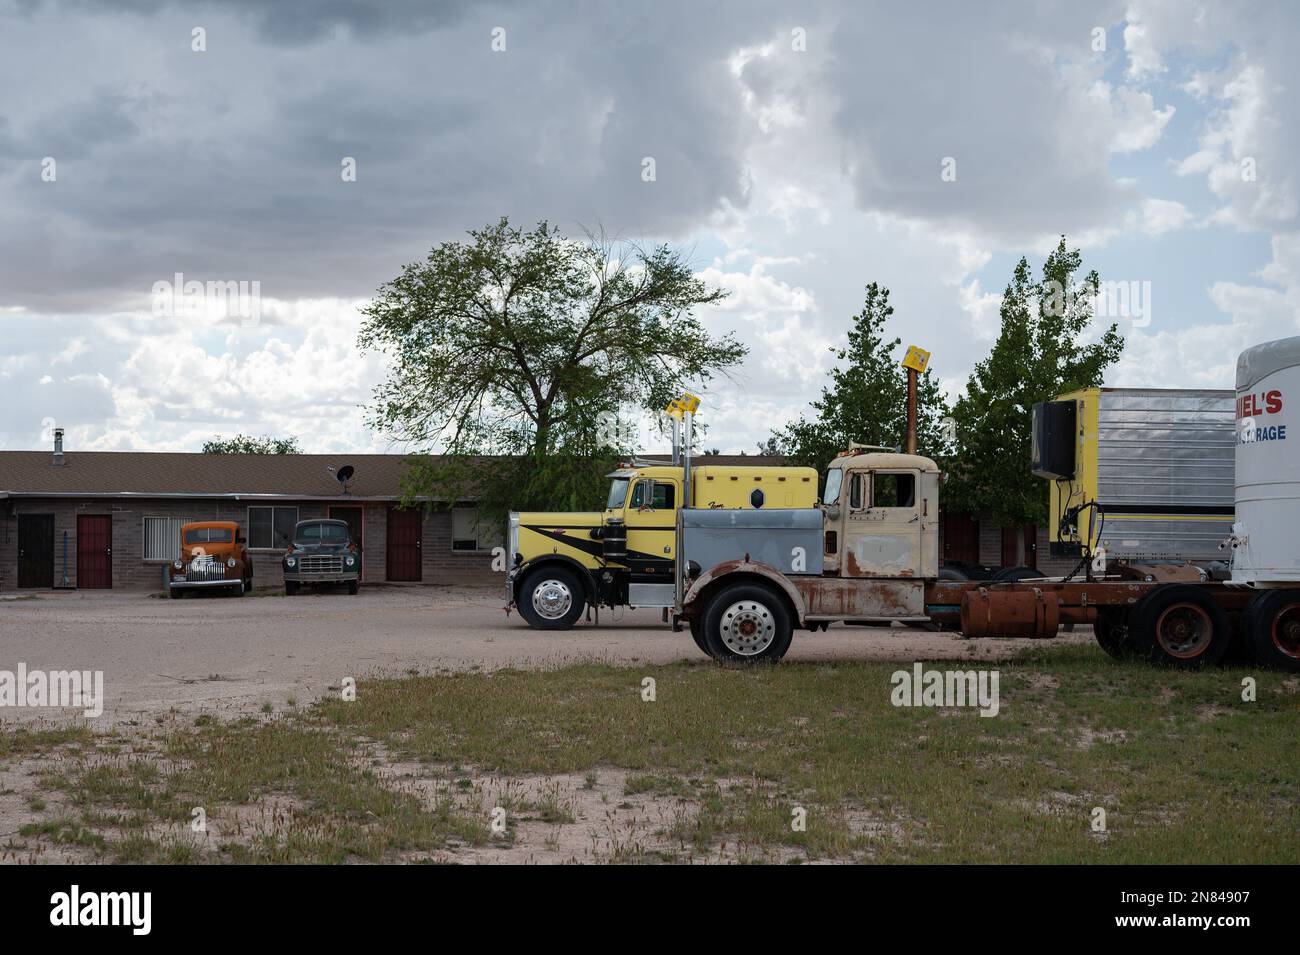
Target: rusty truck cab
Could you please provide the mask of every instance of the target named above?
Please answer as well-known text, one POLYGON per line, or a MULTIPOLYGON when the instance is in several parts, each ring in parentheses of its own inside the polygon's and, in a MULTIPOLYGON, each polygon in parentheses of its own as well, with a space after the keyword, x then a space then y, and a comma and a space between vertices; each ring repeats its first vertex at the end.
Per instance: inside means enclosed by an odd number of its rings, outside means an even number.
POLYGON ((882 452, 840 454, 829 466, 823 498, 824 522, 824 575, 851 578, 886 578, 935 579, 938 575, 938 507, 939 469, 931 459, 916 455, 882 452))

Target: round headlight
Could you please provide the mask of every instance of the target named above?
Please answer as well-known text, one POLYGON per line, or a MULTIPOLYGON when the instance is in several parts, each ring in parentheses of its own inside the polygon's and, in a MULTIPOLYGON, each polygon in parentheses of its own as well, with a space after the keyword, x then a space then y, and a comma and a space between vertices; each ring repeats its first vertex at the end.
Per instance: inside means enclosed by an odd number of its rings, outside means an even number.
POLYGON ((173 565, 175 569, 179 570, 183 569, 183 562, 179 559, 174 561, 173 565))
POLYGON ((291 568, 296 565, 296 558, 290 556, 285 558, 285 562, 286 566, 291 568))
POLYGON ((355 558, 350 555, 346 557, 346 562, 347 566, 352 566, 355 562, 355 558))
POLYGON ((230 557, 227 561, 227 566, 232 569, 236 566, 236 561, 234 557, 230 557))

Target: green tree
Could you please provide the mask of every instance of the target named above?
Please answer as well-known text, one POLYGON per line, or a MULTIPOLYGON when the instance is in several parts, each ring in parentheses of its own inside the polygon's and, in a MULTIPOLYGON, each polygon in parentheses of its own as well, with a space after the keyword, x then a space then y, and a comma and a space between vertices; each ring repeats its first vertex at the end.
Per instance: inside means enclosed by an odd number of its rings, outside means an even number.
POLYGON ((468 242, 444 242, 382 287, 365 309, 359 344, 390 356, 388 379, 377 388, 368 420, 375 427, 428 453, 412 460, 404 490, 409 498, 427 495, 447 500, 473 497, 489 517, 500 519, 510 507, 572 509, 603 504, 603 475, 616 455, 630 450, 637 429, 628 427, 631 415, 661 410, 672 397, 740 363, 747 350, 731 336, 711 337, 691 312, 695 307, 719 302, 727 294, 700 281, 679 254, 665 245, 648 249, 594 235, 572 240, 543 221, 528 232, 503 220, 470 233, 468 242))
POLYGON ((209 454, 300 454, 302 450, 296 437, 274 438, 268 436, 256 437, 239 434, 229 439, 223 439, 220 435, 202 445, 202 453, 209 454))
MULTIPOLYGON (((872 283, 866 286, 864 306, 853 319, 846 346, 832 349, 839 364, 831 370, 831 383, 811 405, 816 413, 811 419, 804 416, 774 434, 767 448, 778 447, 798 464, 824 469, 836 453, 848 449, 850 442, 888 447, 905 447, 906 435, 907 390, 905 370, 901 366, 901 338, 885 339, 885 327, 893 312, 887 287, 872 283)), ((949 411, 938 384, 929 370, 918 379, 917 422, 918 452, 937 458, 947 453, 942 420, 949 411)))
POLYGON ((1119 358, 1125 342, 1113 323, 1094 341, 1087 341, 1093 321, 1093 302, 1101 285, 1095 269, 1076 281, 1083 260, 1078 249, 1068 250, 1064 235, 1044 263, 1041 280, 1035 282, 1026 258, 1020 260, 1002 298, 1000 334, 988 357, 975 367, 964 393, 953 409, 958 445, 943 492, 947 509, 988 513, 1003 524, 1041 523, 1047 519, 1048 484, 1030 471, 1032 405, 1072 390, 1101 385, 1105 370, 1119 358))

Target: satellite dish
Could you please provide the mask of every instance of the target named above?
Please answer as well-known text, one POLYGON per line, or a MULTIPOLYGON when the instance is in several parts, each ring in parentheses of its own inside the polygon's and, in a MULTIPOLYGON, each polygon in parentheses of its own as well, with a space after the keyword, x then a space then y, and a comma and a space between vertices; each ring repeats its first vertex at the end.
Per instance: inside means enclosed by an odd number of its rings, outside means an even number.
POLYGON ((353 477, 355 470, 353 466, 349 465, 344 465, 338 469, 335 476, 340 484, 342 489, 346 490, 347 482, 353 477))

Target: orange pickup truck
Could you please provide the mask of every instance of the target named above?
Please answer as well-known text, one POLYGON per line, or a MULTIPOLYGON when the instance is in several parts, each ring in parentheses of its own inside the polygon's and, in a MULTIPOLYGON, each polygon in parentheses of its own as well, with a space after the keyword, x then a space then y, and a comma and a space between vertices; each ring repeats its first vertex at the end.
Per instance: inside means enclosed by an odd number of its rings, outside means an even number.
POLYGON ((253 571, 245 540, 235 522, 209 521, 188 523, 181 527, 180 556, 170 568, 168 592, 171 598, 181 598, 186 590, 192 590, 216 588, 229 591, 238 597, 252 592, 253 571))

